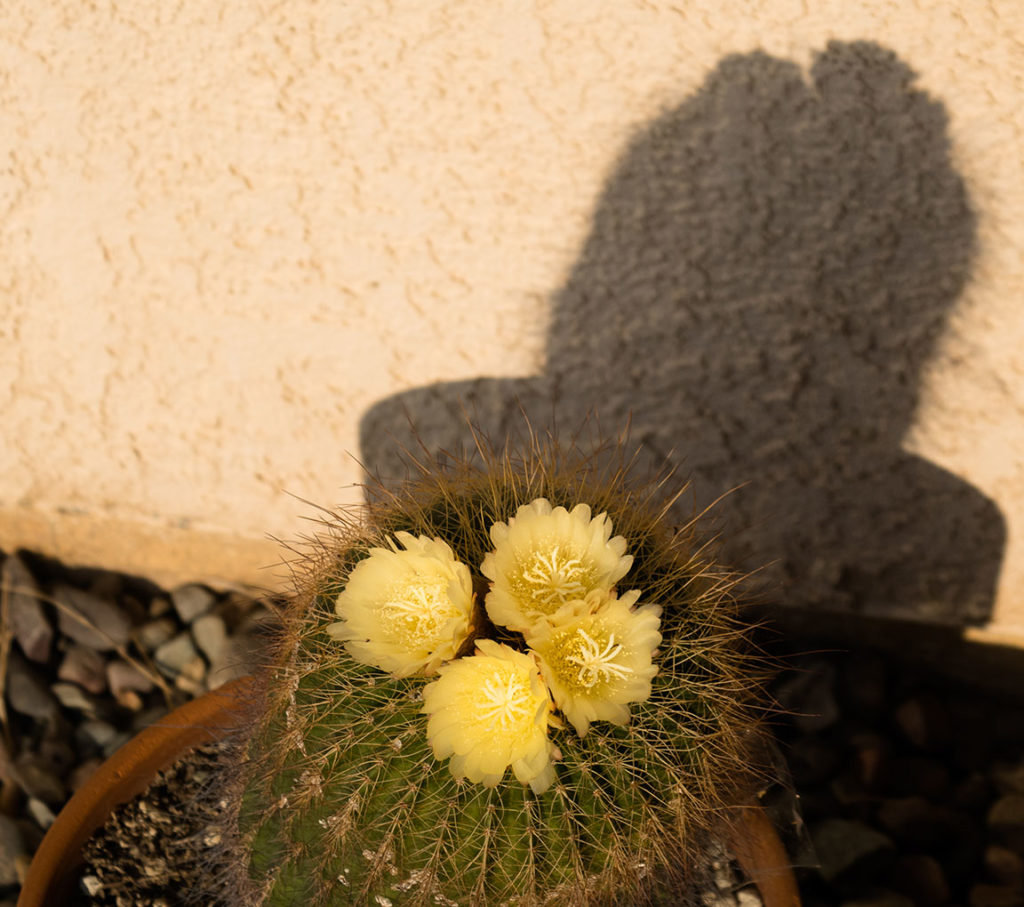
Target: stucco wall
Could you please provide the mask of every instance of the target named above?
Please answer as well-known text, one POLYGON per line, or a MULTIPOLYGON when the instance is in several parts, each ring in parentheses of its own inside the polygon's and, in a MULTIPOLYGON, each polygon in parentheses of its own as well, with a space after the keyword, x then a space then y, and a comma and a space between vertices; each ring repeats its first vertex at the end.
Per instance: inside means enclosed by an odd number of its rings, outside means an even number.
POLYGON ((500 424, 516 394, 571 418, 596 403, 612 425, 633 410, 652 451, 695 470, 707 495, 748 472, 754 492, 724 518, 787 526, 777 552, 756 532, 741 554, 775 560, 783 594, 877 600, 875 580, 938 619, 996 619, 1009 631, 1024 627, 1024 189, 1020 177, 1024 139, 1024 16, 1018 3, 795 3, 398 3, 138 3, 6 3, 0 11, 1 256, 0 383, 4 429, 0 457, 0 543, 162 576, 275 582, 276 544, 309 531, 310 501, 332 506, 358 500, 359 457, 386 470, 403 403, 416 403, 431 444, 453 436, 445 414, 461 391, 500 424), (893 577, 892 544, 913 523, 928 525, 901 561, 923 557, 931 583, 893 577), (845 561, 844 538, 868 539, 873 524, 886 530, 860 566, 845 561), (792 423, 780 434, 750 415, 769 406, 792 423), (874 503, 848 523, 828 515, 855 509, 868 487, 874 503), (828 557, 791 557, 824 534, 828 557), (659 316, 671 319, 671 332, 649 330, 659 316), (954 530, 937 530, 952 507, 954 530))

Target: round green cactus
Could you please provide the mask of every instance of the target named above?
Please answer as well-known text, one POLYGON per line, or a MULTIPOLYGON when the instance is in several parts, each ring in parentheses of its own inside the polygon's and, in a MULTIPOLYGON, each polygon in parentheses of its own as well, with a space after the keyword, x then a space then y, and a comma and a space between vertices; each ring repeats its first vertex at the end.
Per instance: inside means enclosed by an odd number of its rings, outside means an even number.
POLYGON ((635 487, 623 465, 537 443, 523 455, 484 453, 479 464, 421 465, 417 476, 395 491, 379 491, 360 512, 328 520, 302 571, 301 592, 287 616, 279 657, 267 673, 231 809, 234 902, 273 905, 343 905, 684 903, 726 808, 744 801, 752 791, 753 679, 736 615, 735 577, 713 563, 692 522, 676 529, 663 482, 635 487), (408 563, 442 645, 405 663, 386 645, 409 638, 416 652, 423 623, 396 625, 407 613, 378 608, 390 642, 374 647, 372 582, 386 583, 408 563), (557 518, 565 545, 544 560, 541 574, 500 547, 520 536, 557 546, 548 530, 557 518), (550 583, 540 597, 516 606, 515 595, 537 579, 550 583), (572 553, 595 552, 593 564, 572 553))

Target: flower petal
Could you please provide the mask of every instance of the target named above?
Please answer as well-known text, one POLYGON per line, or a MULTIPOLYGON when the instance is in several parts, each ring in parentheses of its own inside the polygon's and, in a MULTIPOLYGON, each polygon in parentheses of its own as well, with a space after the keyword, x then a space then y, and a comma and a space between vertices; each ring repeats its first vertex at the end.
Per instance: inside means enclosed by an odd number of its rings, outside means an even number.
POLYGON ((347 585, 335 601, 335 609, 342 621, 328 626, 327 631, 332 637, 346 642, 346 648, 355 660, 380 668, 400 677, 423 671, 433 674, 444 661, 452 659, 470 632, 473 612, 472 582, 468 567, 456 560, 450 547, 441 540, 399 532, 389 548, 374 548, 350 573, 347 585))
POLYGON ((478 640, 478 655, 460 658, 441 667, 438 678, 424 687, 423 710, 428 716, 427 735, 436 759, 451 758, 449 765, 452 775, 490 786, 498 784, 510 765, 520 782, 529 783, 538 794, 548 787, 554 776, 551 764, 554 750, 547 733, 550 700, 532 657, 490 640, 478 640))
POLYGON ((538 621, 553 618, 566 603, 584 599, 595 591, 607 595, 632 566, 632 557, 625 554, 626 540, 620 536, 611 538, 612 522, 604 512, 593 518, 588 504, 577 504, 570 513, 563 507, 552 507, 547 499, 539 498, 520 507, 508 523, 498 522, 491 527, 491 538, 495 548, 484 559, 480 570, 493 584, 485 602, 488 615, 494 623, 522 632, 530 630, 538 621))

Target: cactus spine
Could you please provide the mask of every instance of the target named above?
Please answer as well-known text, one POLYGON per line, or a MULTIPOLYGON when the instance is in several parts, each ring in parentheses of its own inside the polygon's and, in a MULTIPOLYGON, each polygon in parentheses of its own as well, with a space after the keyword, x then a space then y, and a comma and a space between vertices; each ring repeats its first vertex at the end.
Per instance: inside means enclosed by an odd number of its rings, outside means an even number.
MULTIPOLYGON (((382 492, 356 516, 328 521, 301 582, 301 592, 287 617, 280 654, 266 676, 266 692, 238 777, 232 834, 235 902, 272 905, 540 904, 683 903, 721 809, 745 797, 751 782, 751 679, 735 612, 734 577, 712 564, 693 526, 672 530, 662 484, 633 488, 626 467, 537 442, 524 454, 484 452, 482 466, 424 464, 417 477, 395 492, 382 492), (539 794, 507 772, 495 788, 454 777, 445 761, 435 757, 425 732, 422 676, 397 677, 353 659, 326 628, 337 619, 334 602, 367 552, 402 531, 442 539, 472 572, 477 604, 473 633, 524 651, 523 635, 490 623, 481 605, 489 585, 479 570, 492 545, 488 529, 537 497, 569 509, 582 502, 608 515, 634 559, 621 587, 640 590, 641 601, 661 605, 661 638, 649 699, 633 703, 627 725, 596 721, 582 738, 568 723, 550 734, 560 753, 551 787, 539 794)), ((458 654, 463 658, 472 648, 471 638, 458 654)))

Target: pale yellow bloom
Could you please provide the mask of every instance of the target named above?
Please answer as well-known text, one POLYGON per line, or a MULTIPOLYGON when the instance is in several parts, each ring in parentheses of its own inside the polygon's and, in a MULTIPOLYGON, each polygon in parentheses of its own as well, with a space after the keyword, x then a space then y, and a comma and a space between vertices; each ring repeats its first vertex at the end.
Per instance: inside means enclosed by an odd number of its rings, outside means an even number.
POLYGON ((486 611, 494 623, 522 632, 529 631, 540 619, 556 620, 562 606, 585 598, 594 591, 607 594, 632 566, 632 556, 625 554, 626 542, 622 536, 611 537, 612 523, 605 513, 592 518, 590 506, 580 503, 570 512, 563 507, 552 507, 546 499, 540 498, 520 507, 508 523, 496 522, 490 532, 494 550, 484 558, 481 571, 493 584, 486 600, 486 611))
POLYGON ((326 631, 336 639, 345 641, 347 650, 356 661, 383 669, 398 677, 408 676, 421 670, 433 674, 443 662, 452 659, 470 632, 473 609, 472 581, 468 567, 456 560, 450 547, 440 540, 398 531, 390 548, 374 548, 351 572, 347 584, 336 600, 335 609, 343 621, 329 626, 326 631))
POLYGON ((552 760, 556 751, 548 736, 550 698, 532 657, 490 640, 482 639, 476 642, 478 655, 460 658, 442 667, 438 678, 423 689, 423 710, 428 716, 427 737, 437 759, 450 758, 449 768, 454 776, 492 787, 497 786, 509 765, 520 782, 529 784, 537 794, 546 790, 555 778, 552 760))
POLYGON ((580 601, 568 606, 557 626, 541 623, 536 632, 527 635, 527 642, 539 659, 541 672, 550 689, 556 705, 582 737, 586 734, 592 721, 603 720, 623 726, 629 719, 629 703, 645 701, 651 695, 651 682, 657 671, 652 657, 662 638, 659 631, 661 607, 653 604, 633 609, 640 593, 634 589, 619 598, 609 597, 599 604, 596 594, 589 600, 580 601))

